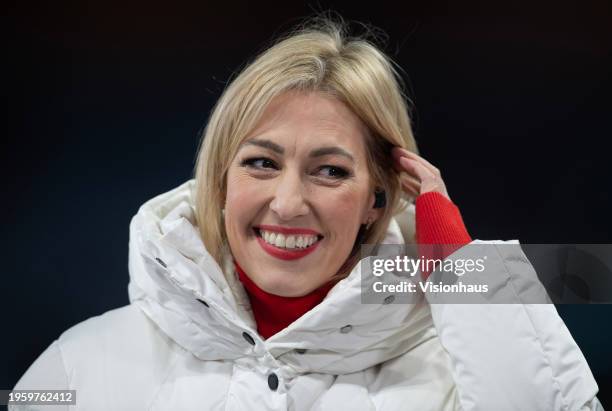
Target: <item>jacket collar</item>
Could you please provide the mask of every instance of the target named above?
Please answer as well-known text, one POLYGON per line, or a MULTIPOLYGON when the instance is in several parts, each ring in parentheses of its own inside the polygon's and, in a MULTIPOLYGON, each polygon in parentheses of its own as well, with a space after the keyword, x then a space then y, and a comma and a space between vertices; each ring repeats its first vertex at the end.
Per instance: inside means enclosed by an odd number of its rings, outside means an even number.
MULTIPOLYGON (((151 199, 142 205, 130 224, 129 261, 130 282, 128 288, 131 303, 137 304, 152 321, 175 342, 202 360, 244 360, 263 358, 289 373, 319 372, 337 374, 359 371, 397 356, 435 335, 428 306, 421 296, 409 304, 384 304, 385 295, 371 296, 382 301, 374 304, 362 303, 362 297, 372 289, 369 285, 378 278, 365 274, 362 282, 361 264, 357 265, 348 277, 337 283, 322 302, 283 330, 266 340, 258 335, 247 295, 235 272, 231 255, 226 249, 222 266, 215 262, 205 249, 195 222, 195 180, 189 180, 175 189, 151 199)), ((404 244, 404 239, 395 217, 390 223, 384 244, 404 244)), ((413 218, 413 208, 399 218, 413 218)))

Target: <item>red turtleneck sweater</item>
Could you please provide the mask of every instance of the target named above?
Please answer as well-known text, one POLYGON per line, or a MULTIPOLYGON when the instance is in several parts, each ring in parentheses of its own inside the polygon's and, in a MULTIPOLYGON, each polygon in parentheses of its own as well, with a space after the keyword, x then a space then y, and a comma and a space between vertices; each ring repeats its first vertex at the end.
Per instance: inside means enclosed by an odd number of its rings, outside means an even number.
MULTIPOLYGON (((283 297, 268 293, 258 287, 241 268, 238 263, 234 261, 238 276, 245 288, 250 300, 254 316, 260 335, 266 339, 285 328, 323 300, 334 284, 330 283, 323 286, 304 296, 296 297, 283 297)), ((459 247, 472 241, 466 229, 459 210, 451 201, 441 194, 436 192, 428 192, 417 197, 415 205, 416 211, 416 244, 450 244, 442 250, 444 256, 434 256, 438 258, 448 256, 459 247)), ((424 273, 426 279, 429 273, 424 273)))

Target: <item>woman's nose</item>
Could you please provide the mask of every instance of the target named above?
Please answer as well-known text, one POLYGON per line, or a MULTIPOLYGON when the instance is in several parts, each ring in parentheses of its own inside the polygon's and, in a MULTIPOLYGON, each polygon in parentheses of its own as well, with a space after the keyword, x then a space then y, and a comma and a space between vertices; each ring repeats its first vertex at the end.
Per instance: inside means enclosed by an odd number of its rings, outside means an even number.
POLYGON ((278 178, 278 182, 274 189, 274 197, 270 204, 270 209, 276 213, 281 220, 288 221, 307 214, 309 210, 304 197, 304 189, 303 184, 297 173, 287 173, 278 178))

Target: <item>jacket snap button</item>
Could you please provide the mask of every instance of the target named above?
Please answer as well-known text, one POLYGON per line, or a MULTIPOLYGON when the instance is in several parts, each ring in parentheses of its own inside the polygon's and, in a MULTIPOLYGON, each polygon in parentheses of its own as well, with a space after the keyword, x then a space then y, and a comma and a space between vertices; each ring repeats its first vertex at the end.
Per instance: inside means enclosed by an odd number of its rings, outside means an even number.
POLYGON ((395 299, 395 296, 393 295, 389 295, 384 299, 383 304, 388 304, 392 303, 395 299))
POLYGON ((209 307, 208 302, 207 304, 204 300, 198 299, 196 300, 198 301, 204 305, 204 306, 209 307))
POLYGON ((295 350, 298 354, 302 354, 306 353, 306 349, 295 349, 295 350))
POLYGON ((155 259, 159 264, 165 268, 167 268, 167 267, 166 263, 159 258, 156 257, 155 259))
POLYGON ((252 345, 255 345, 255 341, 254 340, 247 332, 243 332, 242 335, 247 342, 252 345))
POLYGON ((352 329, 352 325, 344 325, 340 330, 340 332, 345 334, 350 332, 352 329))
POLYGON ((268 385, 271 390, 275 392, 278 387, 278 383, 279 383, 277 375, 273 373, 271 373, 268 377, 268 385))

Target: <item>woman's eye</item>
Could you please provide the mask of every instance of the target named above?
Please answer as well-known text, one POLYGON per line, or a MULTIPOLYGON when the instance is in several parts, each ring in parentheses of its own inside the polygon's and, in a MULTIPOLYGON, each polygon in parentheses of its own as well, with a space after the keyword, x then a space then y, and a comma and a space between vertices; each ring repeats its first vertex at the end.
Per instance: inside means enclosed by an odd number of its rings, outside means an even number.
POLYGON ((275 163, 271 160, 266 158, 250 158, 242 161, 241 165, 243 166, 247 166, 252 167, 258 169, 271 169, 269 168, 275 169, 277 168, 275 163))
POLYGON ((323 166, 318 169, 319 173, 323 175, 325 177, 336 179, 341 179, 346 177, 350 174, 349 173, 348 171, 340 167, 332 166, 323 166))

